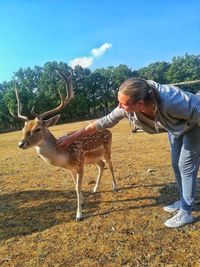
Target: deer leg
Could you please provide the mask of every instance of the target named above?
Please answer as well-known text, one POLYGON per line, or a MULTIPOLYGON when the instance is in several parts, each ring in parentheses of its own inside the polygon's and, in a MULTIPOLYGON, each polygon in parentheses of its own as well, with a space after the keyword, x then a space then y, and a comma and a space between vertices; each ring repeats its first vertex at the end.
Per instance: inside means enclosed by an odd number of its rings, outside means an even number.
POLYGON ((74 183, 76 186, 76 177, 75 179, 77 172, 76 171, 72 171, 71 169, 70 173, 72 177, 74 183))
POLYGON ((81 171, 80 169, 78 173, 77 171, 76 183, 76 187, 77 199, 77 206, 76 221, 80 221, 82 218, 82 200, 83 202, 81 195, 81 189, 83 174, 83 169, 81 169, 81 171))
POLYGON ((109 149, 104 155, 104 157, 106 161, 107 162, 112 175, 112 186, 113 190, 117 190, 116 182, 114 172, 112 163, 111 158, 111 152, 109 149))
MULTIPOLYGON (((76 187, 76 183, 77 171, 72 171, 71 169, 70 173, 73 179, 75 185, 76 187)), ((82 206, 84 203, 84 199, 82 191, 80 193, 80 200, 82 206)))
POLYGON ((98 166, 98 172, 99 170, 98 175, 96 181, 95 188, 94 186, 93 193, 96 193, 99 186, 100 182, 103 172, 105 165, 104 161, 102 160, 98 160, 100 161, 96 162, 97 168, 98 166))

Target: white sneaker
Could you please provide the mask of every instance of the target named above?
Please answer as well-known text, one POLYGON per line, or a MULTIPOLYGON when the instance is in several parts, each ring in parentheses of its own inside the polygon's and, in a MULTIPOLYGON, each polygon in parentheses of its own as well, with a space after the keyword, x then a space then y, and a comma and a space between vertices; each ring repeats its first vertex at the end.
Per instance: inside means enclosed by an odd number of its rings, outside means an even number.
POLYGON ((183 210, 179 210, 181 211, 178 211, 176 215, 169 219, 165 222, 165 226, 172 228, 176 228, 181 227, 185 225, 193 222, 193 218, 191 213, 187 211, 183 210))
POLYGON ((179 200, 174 203, 170 205, 164 207, 163 209, 167 212, 168 212, 172 213, 178 211, 176 210, 180 210, 181 206, 181 200, 179 200))

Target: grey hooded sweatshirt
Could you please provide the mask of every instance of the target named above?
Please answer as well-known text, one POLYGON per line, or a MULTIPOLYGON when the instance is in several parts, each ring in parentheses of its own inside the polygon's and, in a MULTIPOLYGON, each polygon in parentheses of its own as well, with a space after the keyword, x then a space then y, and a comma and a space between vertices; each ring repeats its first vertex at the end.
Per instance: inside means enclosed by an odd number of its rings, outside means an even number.
POLYGON ((191 129, 196 126, 200 126, 200 96, 195 95, 191 93, 184 91, 174 86, 170 85, 162 85, 150 80, 147 81, 149 85, 154 87, 158 91, 160 98, 160 103, 155 102, 157 109, 154 121, 147 118, 143 113, 139 112, 130 113, 119 107, 115 108, 112 112, 96 121, 96 125, 97 129, 110 128, 114 126, 121 120, 125 118, 128 118, 130 122, 133 122, 146 132, 151 134, 160 132, 167 131, 178 137, 187 131, 191 129))

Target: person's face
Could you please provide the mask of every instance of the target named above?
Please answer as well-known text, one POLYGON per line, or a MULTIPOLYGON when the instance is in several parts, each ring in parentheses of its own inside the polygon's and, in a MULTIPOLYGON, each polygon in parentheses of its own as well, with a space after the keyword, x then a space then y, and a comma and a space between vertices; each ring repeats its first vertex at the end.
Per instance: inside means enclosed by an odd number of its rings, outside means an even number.
POLYGON ((132 99, 128 96, 124 94, 119 92, 118 95, 119 107, 124 109, 125 111, 130 112, 142 111, 144 107, 144 102, 145 101, 141 100, 136 103, 133 103, 132 99))

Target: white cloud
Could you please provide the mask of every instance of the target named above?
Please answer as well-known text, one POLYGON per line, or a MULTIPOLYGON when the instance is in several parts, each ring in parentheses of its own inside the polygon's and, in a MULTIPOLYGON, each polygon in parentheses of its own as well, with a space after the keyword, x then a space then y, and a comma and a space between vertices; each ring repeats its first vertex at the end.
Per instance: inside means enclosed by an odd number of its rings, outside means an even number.
POLYGON ((92 65, 93 63, 93 58, 91 57, 86 57, 78 58, 79 57, 75 58, 72 60, 70 60, 69 65, 73 68, 78 65, 79 65, 84 68, 86 68, 92 65))
POLYGON ((97 57, 103 55, 106 51, 108 49, 112 47, 112 44, 110 43, 104 43, 104 44, 99 47, 100 48, 95 48, 91 50, 91 54, 95 57, 97 57))
POLYGON ((73 68, 78 65, 79 65, 84 68, 90 67, 93 63, 95 57, 98 57, 103 55, 106 51, 108 49, 112 47, 112 44, 110 43, 104 43, 104 44, 99 47, 100 48, 95 48, 91 50, 91 54, 93 55, 86 57, 78 57, 73 59, 69 61, 69 65, 73 68))

